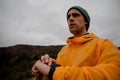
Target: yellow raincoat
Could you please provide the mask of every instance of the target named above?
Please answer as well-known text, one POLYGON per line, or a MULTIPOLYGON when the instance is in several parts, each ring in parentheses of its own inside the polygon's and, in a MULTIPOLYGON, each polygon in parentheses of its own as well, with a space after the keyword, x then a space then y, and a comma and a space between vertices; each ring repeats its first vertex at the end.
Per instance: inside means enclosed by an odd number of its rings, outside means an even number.
POLYGON ((106 39, 102 39, 98 37, 92 33, 85 35, 81 37, 73 38, 68 38, 67 41, 68 45, 64 46, 58 54, 57 60, 56 60, 58 64, 62 65, 61 66, 56 68, 53 75, 53 80, 120 80, 120 54, 119 50, 110 40, 106 39))

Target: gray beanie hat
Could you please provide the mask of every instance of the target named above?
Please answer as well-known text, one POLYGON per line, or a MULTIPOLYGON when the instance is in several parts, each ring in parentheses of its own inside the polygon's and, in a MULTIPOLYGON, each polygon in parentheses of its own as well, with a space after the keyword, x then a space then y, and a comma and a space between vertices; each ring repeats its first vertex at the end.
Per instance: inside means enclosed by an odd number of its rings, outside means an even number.
POLYGON ((88 24, 86 24, 86 31, 88 31, 90 23, 90 17, 87 11, 83 8, 79 6, 75 6, 71 7, 68 11, 67 14, 68 16, 68 14, 71 9, 77 9, 79 12, 80 10, 80 12, 83 16, 88 24))

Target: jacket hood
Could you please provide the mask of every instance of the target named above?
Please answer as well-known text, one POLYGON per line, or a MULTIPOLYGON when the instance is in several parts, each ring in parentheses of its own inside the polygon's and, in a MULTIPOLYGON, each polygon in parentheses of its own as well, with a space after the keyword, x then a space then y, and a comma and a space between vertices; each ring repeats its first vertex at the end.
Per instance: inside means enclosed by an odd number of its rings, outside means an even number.
POLYGON ((66 42, 69 44, 79 44, 87 42, 95 38, 98 38, 95 34, 91 33, 84 35, 83 36, 74 38, 75 37, 69 37, 66 42))

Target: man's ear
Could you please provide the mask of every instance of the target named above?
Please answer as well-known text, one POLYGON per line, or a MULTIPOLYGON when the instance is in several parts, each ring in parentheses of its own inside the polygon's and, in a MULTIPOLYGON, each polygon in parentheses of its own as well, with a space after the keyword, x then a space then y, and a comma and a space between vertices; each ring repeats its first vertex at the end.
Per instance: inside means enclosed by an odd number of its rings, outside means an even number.
POLYGON ((85 24, 88 24, 86 21, 85 24))

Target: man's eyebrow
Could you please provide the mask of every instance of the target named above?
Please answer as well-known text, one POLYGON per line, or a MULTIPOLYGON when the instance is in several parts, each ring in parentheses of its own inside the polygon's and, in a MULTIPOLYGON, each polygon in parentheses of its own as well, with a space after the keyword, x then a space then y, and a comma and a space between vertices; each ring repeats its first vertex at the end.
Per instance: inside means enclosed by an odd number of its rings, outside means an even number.
POLYGON ((82 15, 78 13, 70 13, 72 14, 68 14, 67 16, 74 15, 82 15))

